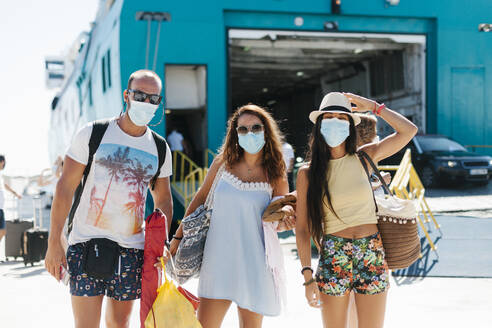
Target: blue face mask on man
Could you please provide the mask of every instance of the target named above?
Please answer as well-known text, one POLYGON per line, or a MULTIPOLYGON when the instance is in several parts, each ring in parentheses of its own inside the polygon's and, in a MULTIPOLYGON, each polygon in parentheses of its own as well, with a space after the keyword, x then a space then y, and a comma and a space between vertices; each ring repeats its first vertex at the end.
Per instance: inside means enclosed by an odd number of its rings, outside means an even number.
POLYGON ((326 142, 330 147, 334 147, 338 146, 344 142, 350 134, 350 129, 349 131, 350 124, 348 121, 335 118, 331 118, 327 119, 323 119, 321 123, 320 133, 322 134, 326 142))
POLYGON ((241 147, 247 152, 251 154, 255 154, 259 152, 263 147, 265 145, 264 132, 265 131, 261 131, 256 133, 250 132, 244 135, 238 135, 238 142, 241 147))

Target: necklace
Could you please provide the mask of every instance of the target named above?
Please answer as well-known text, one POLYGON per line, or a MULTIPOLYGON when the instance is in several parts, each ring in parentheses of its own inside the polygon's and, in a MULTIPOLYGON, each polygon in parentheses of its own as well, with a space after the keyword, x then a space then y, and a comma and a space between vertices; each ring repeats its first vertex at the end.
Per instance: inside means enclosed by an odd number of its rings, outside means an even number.
POLYGON ((256 171, 257 166, 251 167, 249 167, 246 163, 245 165, 247 169, 248 176, 252 175, 254 171, 256 171))

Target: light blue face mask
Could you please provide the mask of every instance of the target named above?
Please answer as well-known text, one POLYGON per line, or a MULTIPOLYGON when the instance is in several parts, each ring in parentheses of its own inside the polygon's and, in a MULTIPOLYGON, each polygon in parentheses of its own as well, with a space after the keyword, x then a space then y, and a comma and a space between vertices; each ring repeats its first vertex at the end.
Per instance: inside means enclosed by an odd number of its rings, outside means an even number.
POLYGON ((326 142, 330 147, 334 147, 338 146, 344 142, 350 134, 349 128, 350 124, 348 121, 335 118, 328 119, 322 119, 320 131, 324 138, 326 142))
POLYGON ((149 103, 143 102, 138 102, 130 99, 130 105, 128 113, 130 119, 135 125, 140 126, 144 126, 150 123, 159 105, 154 105, 149 103))
POLYGON ((261 132, 255 133, 249 132, 245 135, 238 135, 238 141, 240 146, 247 152, 251 154, 255 154, 259 152, 263 147, 265 144, 264 133, 263 131, 261 132))

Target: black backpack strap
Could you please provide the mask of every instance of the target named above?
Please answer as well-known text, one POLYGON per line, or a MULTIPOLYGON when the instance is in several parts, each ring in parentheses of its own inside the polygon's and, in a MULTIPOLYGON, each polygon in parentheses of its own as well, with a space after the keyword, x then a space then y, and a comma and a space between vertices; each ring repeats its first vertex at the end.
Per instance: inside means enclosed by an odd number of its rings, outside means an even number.
POLYGON ((93 157, 96 152, 107 129, 109 125, 110 120, 101 120, 97 121, 94 121, 89 142, 89 152, 87 164, 84 170, 83 175, 81 182, 75 191, 73 203, 69 213, 68 228, 69 235, 73 226, 73 220, 76 210, 78 207, 86 182, 88 176, 93 162, 93 157))
POLYGON ((160 170, 165 161, 167 149, 167 144, 164 138, 152 130, 153 139, 154 139, 157 148, 158 156, 158 165, 156 173, 150 181, 151 189, 154 190, 155 184, 160 174, 160 170))

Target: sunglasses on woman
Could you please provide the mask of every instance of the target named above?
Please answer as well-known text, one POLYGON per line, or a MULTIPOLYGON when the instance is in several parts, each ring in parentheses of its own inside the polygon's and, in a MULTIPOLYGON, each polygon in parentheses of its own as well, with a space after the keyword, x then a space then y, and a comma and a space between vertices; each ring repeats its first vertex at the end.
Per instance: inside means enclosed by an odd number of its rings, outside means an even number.
POLYGON ((151 104, 156 105, 160 104, 161 100, 162 100, 162 96, 154 94, 148 94, 138 90, 130 89, 127 91, 133 93, 133 99, 138 102, 145 102, 147 98, 151 104))
POLYGON ((245 135, 250 131, 255 134, 260 132, 264 131, 264 126, 261 124, 254 124, 250 126, 238 126, 236 129, 238 135, 245 135))

